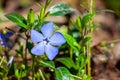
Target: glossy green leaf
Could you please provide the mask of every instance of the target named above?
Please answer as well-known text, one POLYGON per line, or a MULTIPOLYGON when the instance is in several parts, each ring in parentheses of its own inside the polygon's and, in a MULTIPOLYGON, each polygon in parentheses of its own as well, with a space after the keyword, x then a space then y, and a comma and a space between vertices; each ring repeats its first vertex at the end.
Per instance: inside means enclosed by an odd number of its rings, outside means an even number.
POLYGON ((87 64, 87 60, 88 60, 85 55, 81 54, 78 56, 77 63, 77 65, 79 69, 81 69, 87 64))
POLYGON ((20 27, 27 29, 28 29, 28 26, 26 25, 27 23, 26 19, 21 15, 16 13, 10 13, 4 16, 8 17, 7 18, 20 27))
POLYGON ((38 27, 39 23, 39 22, 40 21, 36 20, 35 19, 33 29, 36 29, 38 27))
POLYGON ((14 65, 15 76, 20 77, 19 72, 19 70, 18 70, 16 65, 14 65))
POLYGON ((82 31, 82 27, 81 18, 79 17, 77 17, 76 22, 76 27, 81 33, 82 31))
POLYGON ((31 52, 32 47, 33 49, 33 44, 31 42, 27 42, 27 45, 26 46, 29 52, 30 54, 31 52))
POLYGON ((41 8, 44 6, 40 3, 42 2, 38 2, 36 3, 38 7, 39 6, 41 8))
POLYGON ((45 9, 43 7, 40 11, 39 21, 40 19, 40 21, 44 19, 45 11, 45 9))
POLYGON ((0 66, 0 77, 6 77, 6 76, 8 73, 8 68, 6 66, 6 68, 2 66, 0 66))
POLYGON ((74 49, 79 50, 80 48, 80 44, 78 44, 76 40, 70 35, 65 33, 62 33, 67 42, 70 46, 71 47, 74 49))
POLYGON ((68 14, 73 12, 73 9, 67 4, 57 4, 53 6, 49 9, 49 14, 53 16, 60 16, 68 14))
POLYGON ((91 20, 94 15, 95 14, 88 14, 83 17, 81 23, 82 21, 82 27, 85 27, 90 20, 91 20))
POLYGON ((19 76, 19 71, 18 68, 15 72, 15 76, 19 77, 20 75, 19 76))
POLYGON ((53 61, 40 61, 40 66, 47 67, 49 67, 53 69, 55 68, 55 65, 53 61))
POLYGON ((87 75, 84 75, 83 78, 83 80, 92 80, 92 77, 87 75))
POLYGON ((27 19, 27 23, 29 27, 32 27, 34 23, 34 13, 32 9, 30 9, 28 13, 27 19))
POLYGON ((92 37, 89 36, 87 37, 83 40, 82 45, 83 46, 88 42, 92 40, 92 37))
POLYGON ((72 59, 68 57, 63 57, 65 58, 58 58, 57 61, 65 65, 66 67, 71 68, 76 68, 76 67, 72 59))
POLYGON ((47 0, 46 3, 46 7, 50 5, 52 1, 53 0, 47 0))
POLYGON ((21 72, 21 78, 23 78, 27 76, 28 72, 29 71, 25 70, 21 72))
POLYGON ((59 67, 55 69, 56 80, 70 80, 70 73, 68 69, 64 67, 59 67))

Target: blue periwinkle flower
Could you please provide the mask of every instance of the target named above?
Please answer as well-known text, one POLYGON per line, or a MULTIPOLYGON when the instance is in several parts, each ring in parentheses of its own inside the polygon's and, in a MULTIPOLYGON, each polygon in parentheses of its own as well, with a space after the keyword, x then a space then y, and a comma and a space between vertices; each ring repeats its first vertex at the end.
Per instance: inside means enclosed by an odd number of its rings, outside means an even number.
POLYGON ((65 43, 65 40, 63 36, 60 32, 55 32, 54 34, 54 27, 53 23, 49 22, 51 23, 44 24, 41 29, 41 33, 35 30, 31 30, 31 38, 33 43, 36 43, 36 47, 35 45, 31 50, 31 53, 36 55, 39 56, 44 55, 42 54, 46 53, 46 56, 50 59, 48 60, 53 60, 58 53, 58 49, 57 46, 59 46, 65 43))
POLYGON ((10 49, 11 46, 9 42, 9 38, 14 34, 12 32, 8 32, 4 33, 0 32, 0 45, 2 45, 4 47, 9 47, 10 49))

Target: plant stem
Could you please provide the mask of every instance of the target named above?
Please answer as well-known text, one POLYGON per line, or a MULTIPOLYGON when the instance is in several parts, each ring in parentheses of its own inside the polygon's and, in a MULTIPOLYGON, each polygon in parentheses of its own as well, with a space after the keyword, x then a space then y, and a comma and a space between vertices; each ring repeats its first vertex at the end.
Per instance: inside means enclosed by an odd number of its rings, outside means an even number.
MULTIPOLYGON (((3 62, 4 58, 4 57, 5 56, 3 56, 0 62, 0 67, 3 62)), ((1 58, 1 57, 0 56, 0 58, 1 58)))
POLYGON ((28 40, 29 36, 28 38, 28 34, 29 33, 25 32, 26 37, 26 41, 25 50, 24 62, 25 62, 25 69, 27 66, 27 48, 28 40))
POLYGON ((93 11, 94 5, 94 0, 90 0, 90 13, 93 14, 93 13, 94 9, 93 11))
POLYGON ((82 80, 82 78, 78 76, 70 74, 72 75, 69 75, 77 79, 82 80))
POLYGON ((9 59, 9 56, 7 47, 5 47, 4 52, 8 62, 9 59))
POLYGON ((90 77, 91 75, 91 51, 90 42, 88 42, 87 45, 87 56, 88 60, 87 69, 88 71, 87 73, 90 77))
POLYGON ((72 60, 73 56, 73 48, 70 48, 70 57, 72 60))
POLYGON ((34 66, 35 68, 35 61, 34 63, 35 59, 35 56, 32 56, 33 60, 32 65, 32 73, 33 71, 32 76, 32 80, 34 78, 35 70, 34 66))
MULTIPOLYGON (((87 45, 86 49, 87 47, 87 56, 88 60, 87 69, 88 71, 87 73, 90 77, 91 75, 91 46, 90 48, 91 42, 88 42, 87 45)), ((90 9, 89 13, 92 14, 93 14, 94 1, 95 0, 90 0, 90 9)), ((88 36, 91 36, 92 34, 93 29, 91 28, 88 33, 88 36)), ((89 22, 90 24, 88 25, 93 26, 93 23, 91 19, 89 22)))
POLYGON ((44 78, 42 71, 39 69, 40 74, 42 78, 42 80, 45 80, 45 76, 44 78))
POLYGON ((0 13, 4 12, 3 11, 2 4, 3 0, 0 0, 0 13))

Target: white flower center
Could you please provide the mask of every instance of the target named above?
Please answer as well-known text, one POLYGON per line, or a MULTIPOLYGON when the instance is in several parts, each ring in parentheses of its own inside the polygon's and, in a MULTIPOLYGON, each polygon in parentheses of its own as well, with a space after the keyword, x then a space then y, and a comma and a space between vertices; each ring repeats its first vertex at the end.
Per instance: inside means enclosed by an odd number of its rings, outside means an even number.
POLYGON ((43 44, 47 44, 47 41, 43 40, 43 44))
POLYGON ((49 42, 48 38, 44 38, 46 39, 43 39, 43 44, 47 45, 49 42))

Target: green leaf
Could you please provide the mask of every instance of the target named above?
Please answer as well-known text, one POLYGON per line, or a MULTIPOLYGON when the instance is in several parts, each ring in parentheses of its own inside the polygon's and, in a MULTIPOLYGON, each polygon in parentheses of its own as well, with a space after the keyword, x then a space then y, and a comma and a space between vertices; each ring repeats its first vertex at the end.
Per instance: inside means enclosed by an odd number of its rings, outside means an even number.
POLYGON ((67 4, 57 4, 53 6, 49 9, 49 12, 52 17, 53 16, 62 16, 73 12, 73 9, 67 4))
POLYGON ((0 66, 0 77, 6 77, 8 73, 8 68, 6 67, 7 68, 0 66))
POLYGON ((36 29, 38 27, 39 23, 38 19, 34 21, 33 29, 36 29))
POLYGON ((46 7, 47 7, 51 4, 52 0, 47 0, 46 3, 46 7))
POLYGON ((66 67, 71 68, 76 68, 76 67, 72 59, 68 57, 63 57, 65 58, 58 58, 57 61, 65 65, 66 67))
POLYGON ((53 61, 40 61, 40 66, 47 67, 49 67, 53 69, 55 68, 55 65, 53 61))
POLYGON ((80 44, 78 44, 76 40, 70 35, 65 33, 62 33, 67 42, 70 46, 71 47, 76 50, 80 50, 80 44))
POLYGON ((19 70, 18 70, 16 65, 14 65, 15 76, 20 77, 19 72, 19 70))
POLYGON ((82 27, 85 27, 90 20, 91 20, 94 15, 95 14, 88 14, 83 17, 81 23, 82 21, 82 27))
POLYGON ((88 42, 92 40, 92 37, 89 36, 87 37, 83 40, 82 45, 83 46, 88 42))
POLYGON ((38 2, 36 3, 38 7, 39 6, 41 8, 44 6, 40 3, 42 2, 38 2))
POLYGON ((92 77, 85 74, 83 77, 83 80, 91 80, 92 78, 92 77))
POLYGON ((75 26, 81 33, 82 31, 82 25, 80 15, 78 18, 77 16, 76 22, 76 26, 75 26))
POLYGON ((19 69, 15 70, 15 76, 19 77, 20 75, 19 74, 19 70, 17 70, 19 69))
POLYGON ((59 67, 55 69, 55 73, 56 77, 57 80, 70 80, 70 73, 68 69, 64 67, 59 67))
POLYGON ((32 47, 33 49, 33 44, 31 42, 27 42, 27 46, 26 46, 29 52, 30 54, 31 52, 32 47))
POLYGON ((23 78, 27 76, 28 75, 28 71, 26 70, 25 70, 21 72, 21 78, 23 78))
POLYGON ((88 60, 85 55, 81 54, 78 56, 77 63, 77 65, 79 69, 81 69, 86 65, 88 60))
POLYGON ((10 13, 4 16, 8 17, 7 18, 17 25, 23 28, 28 29, 28 26, 25 24, 27 23, 25 18, 21 15, 16 13, 10 13))
POLYGON ((45 16, 45 9, 43 8, 41 8, 40 12, 39 21, 43 20, 45 16))
POLYGON ((34 13, 32 9, 30 9, 27 16, 27 23, 29 27, 32 27, 34 23, 34 13))

